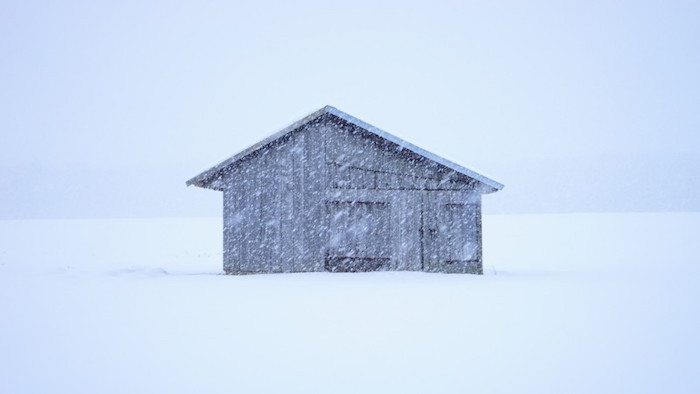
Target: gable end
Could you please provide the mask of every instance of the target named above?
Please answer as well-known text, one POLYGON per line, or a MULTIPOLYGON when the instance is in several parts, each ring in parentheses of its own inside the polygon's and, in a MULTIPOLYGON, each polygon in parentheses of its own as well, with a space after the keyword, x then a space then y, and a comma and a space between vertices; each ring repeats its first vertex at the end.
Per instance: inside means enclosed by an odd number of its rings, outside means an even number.
MULTIPOLYGON (((284 144, 292 134, 299 132, 309 127, 316 126, 327 120, 345 129, 372 139, 379 146, 394 152, 405 157, 410 157, 410 160, 427 165, 436 164, 439 171, 446 175, 439 179, 471 185, 480 193, 490 193, 502 189, 503 185, 491 179, 422 149, 330 106, 326 106, 276 133, 268 137, 187 181, 186 186, 190 185, 222 191, 224 187, 224 178, 231 169, 243 162, 252 159, 265 150, 275 145, 284 144)), ((334 163, 340 166, 346 165, 342 163, 334 163)))

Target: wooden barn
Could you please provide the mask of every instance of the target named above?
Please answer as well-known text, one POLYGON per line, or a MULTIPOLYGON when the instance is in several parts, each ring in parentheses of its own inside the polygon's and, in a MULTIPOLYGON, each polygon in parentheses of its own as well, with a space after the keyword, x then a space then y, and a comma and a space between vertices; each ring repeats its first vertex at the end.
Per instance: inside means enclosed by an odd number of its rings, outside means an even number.
POLYGON ((187 184, 223 192, 224 219, 224 271, 229 274, 320 271, 343 272, 383 270, 404 270, 483 274, 482 263, 481 195, 499 190, 504 186, 475 172, 430 153, 334 108, 327 106, 189 180, 187 184))

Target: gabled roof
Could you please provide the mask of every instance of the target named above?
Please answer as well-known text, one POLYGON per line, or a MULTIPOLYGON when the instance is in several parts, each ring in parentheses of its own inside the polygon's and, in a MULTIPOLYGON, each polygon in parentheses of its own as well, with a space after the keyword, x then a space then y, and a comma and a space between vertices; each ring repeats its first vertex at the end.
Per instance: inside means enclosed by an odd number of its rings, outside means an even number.
POLYGON ((406 149, 464 175, 474 179, 494 189, 494 191, 503 189, 503 185, 489 178, 450 161, 416 146, 405 141, 391 134, 373 126, 339 110, 331 106, 326 106, 291 125, 253 145, 187 181, 186 185, 202 186, 212 178, 217 177, 221 171, 254 152, 262 148, 287 134, 317 119, 326 114, 331 114, 343 120, 378 136, 395 144, 404 149, 406 149))

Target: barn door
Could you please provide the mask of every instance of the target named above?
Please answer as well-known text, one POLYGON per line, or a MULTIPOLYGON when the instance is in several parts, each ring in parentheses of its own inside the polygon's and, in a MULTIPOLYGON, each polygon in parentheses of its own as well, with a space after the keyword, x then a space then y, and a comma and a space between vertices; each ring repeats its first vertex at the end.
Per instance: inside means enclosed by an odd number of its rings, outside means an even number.
POLYGON ((447 191, 429 191, 424 193, 422 229, 423 259, 423 270, 435 272, 459 272, 480 273, 480 250, 478 218, 478 204, 466 203, 458 194, 447 191))
POLYGON ((389 201, 364 200, 339 201, 329 200, 326 203, 329 221, 329 240, 326 247, 325 266, 326 270, 334 272, 345 272, 368 271, 387 269, 392 259, 391 205, 389 201))

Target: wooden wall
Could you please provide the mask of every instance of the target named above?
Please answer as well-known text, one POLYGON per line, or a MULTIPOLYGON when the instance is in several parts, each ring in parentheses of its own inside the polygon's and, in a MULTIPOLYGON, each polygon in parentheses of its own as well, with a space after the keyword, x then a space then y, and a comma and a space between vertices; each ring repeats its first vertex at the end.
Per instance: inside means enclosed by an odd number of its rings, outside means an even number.
POLYGON ((224 270, 229 273, 319 271, 420 270, 443 272, 481 272, 480 195, 476 181, 397 146, 334 116, 327 114, 250 155, 228 170, 222 179, 224 186, 224 270))

